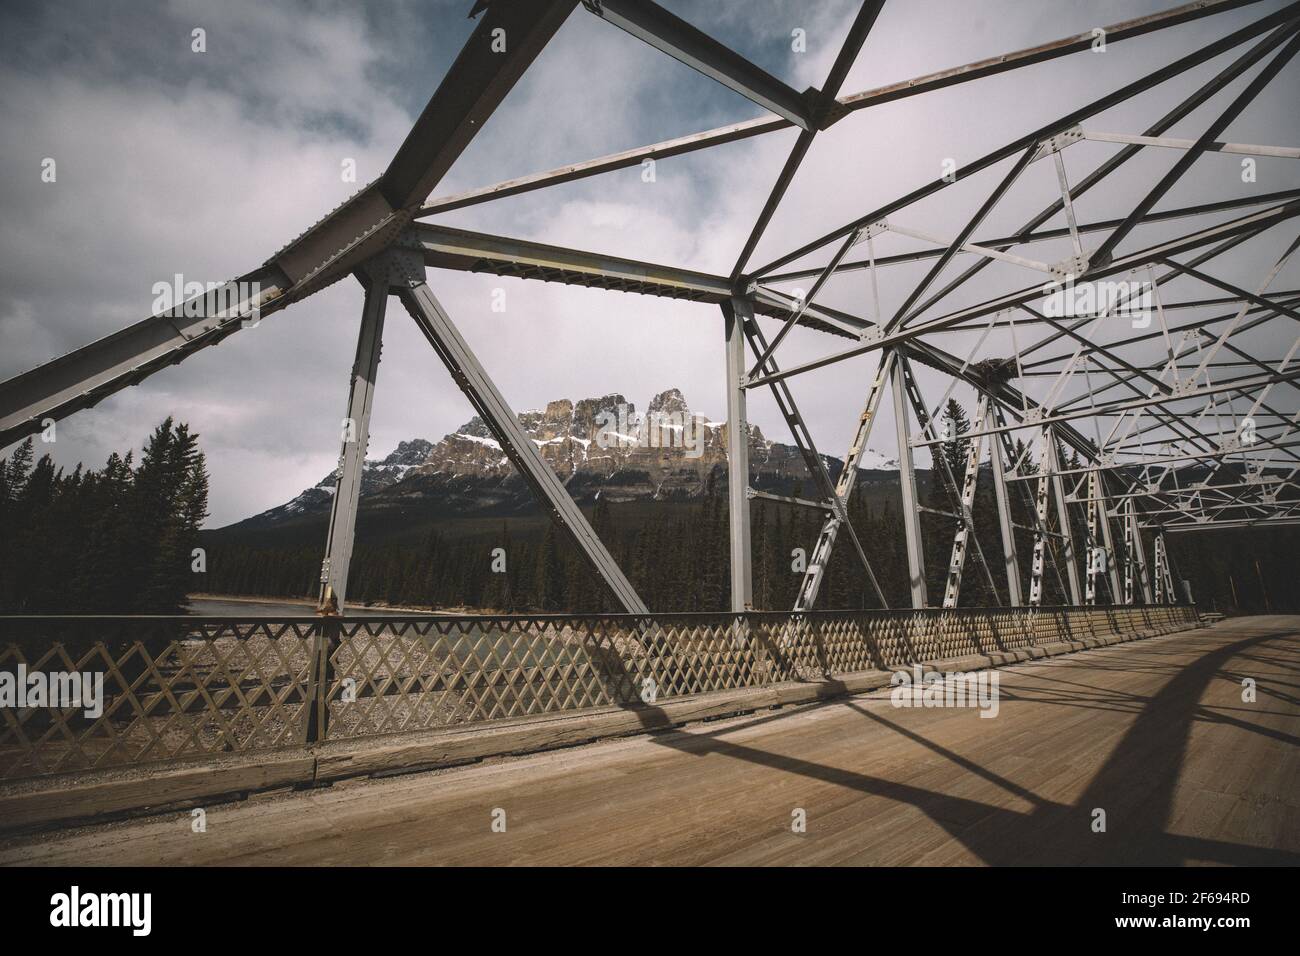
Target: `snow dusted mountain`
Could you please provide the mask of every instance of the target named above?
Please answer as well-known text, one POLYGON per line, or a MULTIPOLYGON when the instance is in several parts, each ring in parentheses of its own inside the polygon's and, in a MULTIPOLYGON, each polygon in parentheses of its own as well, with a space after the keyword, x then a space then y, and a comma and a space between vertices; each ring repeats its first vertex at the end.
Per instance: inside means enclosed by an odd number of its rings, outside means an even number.
MULTIPOLYGON (((424 438, 399 442, 397 449, 381 461, 366 460, 362 474, 361 493, 363 497, 380 491, 402 480, 411 469, 421 465, 426 461, 434 446, 424 438)), ((336 471, 330 473, 316 485, 305 490, 289 502, 264 512, 258 517, 275 523, 286 518, 328 510, 338 477, 336 471)))
MULTIPOLYGON (((655 394, 642 414, 619 393, 573 402, 565 398, 549 402, 545 409, 519 413, 520 424, 579 502, 604 494, 611 501, 696 497, 704 492, 710 475, 725 483, 726 453, 726 423, 692 412, 678 388, 655 394)), ((362 499, 377 507, 424 497, 454 499, 471 509, 531 500, 531 495, 485 423, 476 416, 435 444, 421 438, 401 442, 395 451, 382 460, 366 460, 362 483, 362 499)), ((787 489, 795 485, 811 488, 811 479, 796 447, 766 440, 757 426, 750 426, 751 483, 760 488, 787 489)), ((289 502, 247 520, 263 527, 328 512, 337 476, 333 472, 289 502)), ((897 460, 868 447, 859 468, 864 471, 898 471, 897 460)), ((828 470, 836 476, 842 463, 826 456, 828 470)))

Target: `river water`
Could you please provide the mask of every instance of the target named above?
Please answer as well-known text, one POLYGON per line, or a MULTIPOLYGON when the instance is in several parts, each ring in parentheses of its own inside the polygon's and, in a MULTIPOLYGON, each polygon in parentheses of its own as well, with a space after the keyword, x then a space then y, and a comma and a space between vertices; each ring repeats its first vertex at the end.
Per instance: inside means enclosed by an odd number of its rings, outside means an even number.
MULTIPOLYGON (((316 603, 305 599, 299 602, 236 598, 191 598, 188 613, 192 615, 204 615, 238 617, 315 617, 316 603)), ((345 616, 358 616, 396 614, 408 614, 437 616, 436 612, 403 610, 399 611, 375 608, 356 607, 345 609, 345 616)))

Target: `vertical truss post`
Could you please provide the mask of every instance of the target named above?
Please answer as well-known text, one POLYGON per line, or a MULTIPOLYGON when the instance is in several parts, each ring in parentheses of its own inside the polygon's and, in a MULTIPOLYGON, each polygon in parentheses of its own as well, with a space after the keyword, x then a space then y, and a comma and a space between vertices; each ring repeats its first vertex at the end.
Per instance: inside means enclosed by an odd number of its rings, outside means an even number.
MULTIPOLYGON (((1039 484, 1045 494, 1040 506, 1026 483, 1016 480, 1033 524, 1034 539, 1036 548, 1041 540, 1044 562, 1040 564, 1039 597, 1041 603, 1041 576, 1047 557, 1051 559, 1053 572, 1063 594, 1065 589, 1065 582, 1061 574, 1056 550, 1048 539, 1046 483, 1046 476, 1040 467, 1039 484)), ((1017 455, 1016 446, 1009 431, 1003 431, 992 440, 1000 442, 1004 461, 1013 462, 1017 468, 1024 455, 1017 455)), ((1002 407, 990 396, 994 424, 1001 429, 1007 424, 1002 407)), ((1018 572, 1018 551, 1016 564, 1018 572)))
MULTIPOLYGON (((983 428, 970 442, 960 500, 961 512, 964 519, 955 531, 943 606, 947 609, 955 608, 958 603, 968 538, 973 527, 973 507, 978 478, 978 471, 983 442, 983 428)), ((988 398, 981 392, 977 405, 975 421, 984 423, 988 410, 988 398)))
POLYGON ((1111 603, 1120 604, 1121 596, 1120 570, 1116 558, 1116 551, 1107 503, 1109 496, 1105 474, 1099 469, 1095 469, 1098 495, 1097 503, 1102 545, 1106 553, 1106 567, 1111 603))
POLYGON ((1044 564, 1047 545, 1047 523, 1049 504, 1050 478, 1048 439, 1046 429, 1040 431, 1039 473, 1037 483, 1035 501, 1036 522, 1032 560, 1029 606, 1036 607, 1041 606, 1044 564))
POLYGON ((365 299, 351 378, 346 416, 341 424, 342 442, 320 579, 319 611, 341 613, 344 607, 349 567, 353 549, 355 525, 368 440, 369 425, 381 348, 388 292, 386 276, 376 279, 357 273, 365 285, 365 299))
POLYGON ((392 279, 402 303, 448 369, 453 378, 495 436, 507 456, 543 502, 549 506, 553 518, 566 531, 624 609, 630 613, 649 614, 648 609, 530 437, 522 430, 517 417, 424 280, 424 264, 419 254, 396 249, 388 255, 394 263, 392 279))
POLYGON ((1075 257, 1080 260, 1083 256, 1083 250, 1080 239, 1066 171, 1064 164, 1063 149, 1054 149, 1054 158, 1062 200, 1075 257))
POLYGON ((1009 606, 1020 607, 1023 603, 1018 559, 1015 542, 1014 530, 1007 488, 1003 450, 1000 435, 994 431, 996 425, 992 401, 986 401, 983 427, 992 434, 990 441, 991 465, 1003 547, 1009 606))
POLYGON ((841 524, 847 522, 847 504, 855 485, 858 467, 869 438, 884 390, 884 384, 890 369, 894 364, 894 353, 891 349, 883 355, 859 420, 854 439, 844 459, 844 463, 834 490, 835 496, 845 509, 844 516, 838 510, 832 510, 825 519, 799 590, 795 610, 806 610, 813 607, 841 524))
POLYGON ((1097 493, 1096 472, 1094 468, 1087 473, 1086 484, 1087 546, 1087 570, 1085 604, 1090 607, 1096 605, 1096 579, 1104 555, 1097 545, 1096 495, 1097 493))
POLYGON ((746 411, 746 394, 743 382, 745 371, 745 343, 743 323, 753 321, 752 303, 742 298, 734 298, 722 308, 724 319, 727 420, 726 428, 728 484, 729 525, 730 597, 732 613, 742 613, 752 609, 752 561, 749 498, 749 433, 746 411))
MULTIPOLYGON (((841 499, 800 413, 787 384, 783 379, 768 384, 808 470, 827 502, 828 507, 847 533, 867 576, 883 607, 889 607, 888 602, 845 510, 845 502, 841 499)), ((767 343, 757 322, 743 324, 744 333, 752 353, 758 357, 768 352, 767 343)), ((808 610, 816 596, 816 588, 809 592, 805 590, 809 582, 806 577, 794 606, 795 611, 808 610)), ((764 375, 775 374, 778 370, 775 362, 770 356, 760 373, 764 375)), ((829 557, 829 546, 834 544, 832 538, 825 553, 829 557)))
POLYGON ((1000 604, 995 583, 974 527, 972 514, 962 509, 960 489, 946 457, 941 454, 934 455, 933 451, 939 440, 934 424, 926 407, 907 356, 900 350, 897 360, 902 368, 904 387, 923 434, 932 444, 932 463, 937 465, 937 471, 952 504, 955 519, 966 524, 969 541, 974 544, 976 556, 995 600, 1000 604))
POLYGON ((1061 470, 1057 437, 1054 429, 1048 428, 1044 432, 1047 443, 1047 451, 1053 494, 1056 501, 1058 523, 1063 543, 1063 559, 1066 566, 1070 595, 1070 603, 1074 606, 1081 606, 1084 602, 1079 574, 1077 554, 1061 470))
POLYGON ((1133 554, 1136 565, 1137 575, 1141 588, 1144 605, 1152 605, 1153 599, 1151 582, 1148 571, 1141 530, 1138 520, 1138 510, 1135 503, 1130 511, 1130 518, 1132 525, 1133 547, 1133 554))
POLYGON ((1134 556, 1136 527, 1134 519, 1132 498, 1126 498, 1123 505, 1124 549, 1124 604, 1130 606, 1135 603, 1134 585, 1135 581, 1136 560, 1134 556))
POLYGON ((926 607, 928 600, 923 546, 915 478, 914 457, 910 439, 904 378, 907 373, 902 362, 898 362, 893 369, 892 386, 900 470, 900 482, 911 599, 913 608, 918 609, 926 607))
POLYGON ((1163 529, 1158 529, 1154 536, 1155 599, 1155 604, 1171 604, 1176 603, 1176 596, 1174 590, 1172 577, 1169 565, 1163 529))

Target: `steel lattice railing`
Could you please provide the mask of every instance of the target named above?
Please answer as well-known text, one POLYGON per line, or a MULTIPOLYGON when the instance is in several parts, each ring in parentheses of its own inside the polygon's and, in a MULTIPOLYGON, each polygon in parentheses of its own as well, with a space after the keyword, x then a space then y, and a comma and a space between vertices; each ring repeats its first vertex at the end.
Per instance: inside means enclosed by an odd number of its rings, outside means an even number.
POLYGON ((0 675, 83 673, 103 675, 102 713, 87 717, 85 707, 44 705, 0 708, 0 780, 233 753, 282 750, 333 740, 352 740, 591 708, 636 707, 685 696, 829 677, 1088 637, 1181 630, 1196 622, 1193 607, 1150 607, 1002 609, 723 614, 465 617, 400 616, 327 618, 92 617, 61 616, 0 617, 0 675))

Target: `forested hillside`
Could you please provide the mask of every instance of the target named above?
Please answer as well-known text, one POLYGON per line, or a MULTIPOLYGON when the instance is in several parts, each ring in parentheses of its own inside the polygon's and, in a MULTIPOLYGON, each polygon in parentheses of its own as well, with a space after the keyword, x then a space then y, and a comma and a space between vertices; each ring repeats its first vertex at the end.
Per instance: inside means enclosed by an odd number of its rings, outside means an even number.
MULTIPOLYGON (((574 547, 535 506, 470 519, 420 507, 421 494, 392 495, 404 505, 362 510, 349 584, 349 602, 510 611, 613 610, 601 586, 574 547), (505 571, 493 571, 496 548, 505 554, 505 571)), ((648 605, 658 611, 721 611, 729 606, 726 471, 720 462, 708 472, 702 496, 648 501, 610 501, 599 496, 583 509, 648 605)), ((1198 532, 1167 537, 1176 579, 1189 578, 1199 604, 1228 612, 1266 609, 1299 605, 1294 586, 1300 543, 1296 528, 1250 532, 1198 532)), ((300 521, 266 529, 232 527, 204 535, 212 558, 206 588, 217 593, 313 597, 317 593, 324 532, 324 520, 300 521)), ((820 511, 755 498, 751 506, 755 607, 774 610, 790 608, 822 522, 820 511)), ((861 475, 848 512, 890 607, 910 605, 897 473, 876 472, 861 475)), ((977 606, 1006 602, 1005 566, 991 472, 986 464, 979 472, 974 511, 978 548, 971 545, 965 565, 960 605, 977 606)), ((956 525, 950 493, 933 471, 918 475, 929 604, 941 605, 956 525)), ((818 603, 821 608, 880 607, 848 536, 841 533, 818 603)), ((1018 555, 1026 596, 1033 549, 1032 481, 1011 482, 1010 496, 1018 555)), ((941 446, 943 456, 957 479, 964 473, 970 425, 964 408, 950 401, 944 415, 952 439, 941 446)), ((1044 604, 1068 603, 1065 574, 1049 561, 1044 582, 1044 604)), ((797 497, 814 497, 814 489, 797 484, 766 489, 797 497)), ((1071 508, 1075 541, 1087 541, 1080 507, 1071 508)), ((1098 601, 1106 604, 1113 599, 1103 575, 1098 601)), ((1078 457, 1059 452, 1068 467, 1078 467, 1078 457)), ((1030 474, 1038 467, 1030 454, 1022 467, 1030 474)))
POLYGON ((199 529, 207 514, 208 480, 204 456, 198 446, 198 435, 168 418, 147 439, 138 466, 132 453, 112 454, 102 469, 63 471, 45 454, 33 464, 33 440, 21 443, 7 459, 0 459, 0 608, 7 612, 62 611, 174 611, 183 607, 194 586, 199 529))
MULTIPOLYGON (((323 514, 264 528, 249 525, 199 532, 207 510, 208 478, 197 435, 168 419, 150 436, 137 465, 131 452, 112 455, 101 470, 55 468, 48 455, 34 461, 33 441, 23 442, 0 464, 0 608, 7 612, 172 611, 184 606, 187 592, 316 598, 324 537, 323 514)), ((364 500, 349 584, 349 603, 515 611, 614 611, 599 582, 570 542, 535 505, 519 506, 516 494, 499 497, 500 506, 464 516, 453 513, 470 495, 435 501, 399 492, 428 476, 416 475, 386 489, 384 507, 367 511, 364 500)), ((705 473, 702 494, 615 502, 596 486, 583 488, 583 510, 649 606, 658 611, 722 611, 729 606, 726 467, 719 462, 705 473)), ((1189 579, 1198 605, 1228 613, 1299 608, 1300 528, 1176 533, 1167 536, 1176 579, 1189 579)), ((815 509, 755 498, 751 503, 755 607, 789 609, 823 521, 815 509)), ((848 513, 891 608, 910 605, 897 472, 874 471, 861 474, 848 513)), ((1008 600, 991 471, 981 467, 974 511, 979 548, 971 547, 965 565, 961 605, 990 605, 1008 600)), ((949 492, 934 472, 918 475, 929 604, 941 604, 956 524, 949 492)), ((827 608, 880 607, 848 535, 841 533, 817 605, 827 608)), ((1016 542, 1026 592, 1033 545, 1032 480, 1010 483, 1016 542)), ((956 476, 965 470, 967 415, 952 402, 945 413, 953 438, 940 451, 956 476)), ((1064 603, 1063 577, 1050 563, 1045 578, 1044 604, 1064 603)), ((816 494, 797 481, 792 485, 767 484, 766 490, 806 498, 816 494)), ((1075 540, 1085 540, 1081 509, 1073 508, 1075 540)), ((1113 600, 1102 578, 1098 601, 1113 600)), ((1037 468, 1027 455, 1027 474, 1037 468)))

